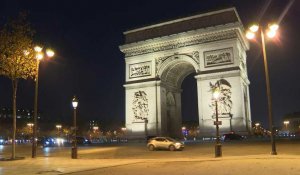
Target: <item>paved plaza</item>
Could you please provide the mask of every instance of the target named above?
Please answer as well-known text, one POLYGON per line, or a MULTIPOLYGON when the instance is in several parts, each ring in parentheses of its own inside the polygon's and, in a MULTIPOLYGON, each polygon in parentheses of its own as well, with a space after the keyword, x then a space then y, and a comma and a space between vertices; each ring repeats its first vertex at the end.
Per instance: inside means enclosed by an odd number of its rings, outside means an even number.
MULTIPOLYGON (((20 174, 24 175, 37 174, 46 174, 50 175, 57 174, 82 174, 86 175, 99 174, 161 174, 223 174, 244 174, 242 175, 265 174, 279 175, 286 174, 300 174, 300 148, 299 150, 300 141, 283 141, 277 143, 278 156, 270 156, 270 144, 266 141, 255 141, 233 142, 223 143, 223 158, 214 158, 214 143, 210 142, 188 143, 185 150, 172 152, 168 151, 148 151, 145 146, 145 143, 132 143, 109 145, 99 145, 83 146, 79 147, 79 158, 75 160, 70 158, 70 147, 61 147, 39 148, 38 153, 38 158, 34 159, 30 158, 30 145, 19 145, 17 148, 17 156, 26 157, 22 160, 10 161, 0 161, 0 175, 13 175, 20 174)), ((9 157, 10 153, 10 147, 5 146, 1 146, 0 157, 9 157)))

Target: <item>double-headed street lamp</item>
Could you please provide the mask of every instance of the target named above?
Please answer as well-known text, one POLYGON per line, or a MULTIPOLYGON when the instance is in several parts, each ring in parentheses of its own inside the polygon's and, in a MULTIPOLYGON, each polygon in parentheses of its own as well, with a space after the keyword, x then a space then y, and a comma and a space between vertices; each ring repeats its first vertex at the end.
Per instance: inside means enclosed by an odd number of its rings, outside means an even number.
MULTIPOLYGON (((246 34, 246 37, 249 39, 254 39, 255 37, 255 33, 260 30, 261 36, 262 49, 263 55, 265 72, 266 82, 266 87, 268 103, 268 112, 269 124, 269 128, 271 132, 271 142, 272 148, 271 155, 277 155, 276 148, 276 146, 274 136, 274 130, 272 114, 272 108, 271 93, 270 86, 269 73, 267 59, 265 44, 265 36, 264 31, 261 26, 257 25, 252 25, 249 29, 246 34)), ((279 26, 276 24, 270 24, 272 25, 268 25, 268 29, 266 30, 268 38, 272 38, 276 36, 276 31, 278 30, 279 26)))
POLYGON ((73 122, 73 136, 72 143, 71 158, 73 159, 77 159, 77 142, 76 133, 77 129, 76 124, 76 112, 78 111, 76 111, 78 104, 78 100, 75 95, 72 100, 72 105, 74 109, 73 122))
MULTIPOLYGON (((33 133, 32 150, 32 158, 36 158, 37 140, 37 111, 38 105, 38 88, 39 70, 39 66, 40 62, 44 57, 44 55, 43 48, 39 46, 35 46, 34 49, 36 53, 36 59, 37 59, 36 63, 36 67, 35 84, 35 89, 34 106, 34 120, 33 133)), ((46 49, 46 56, 49 58, 53 57, 55 53, 50 49, 46 49)))
POLYGON ((213 92, 213 98, 215 101, 215 107, 216 119, 214 123, 216 126, 216 136, 215 153, 215 157, 222 157, 222 146, 220 142, 219 127, 220 123, 218 119, 218 102, 220 94, 220 90, 219 88, 215 88, 213 92))

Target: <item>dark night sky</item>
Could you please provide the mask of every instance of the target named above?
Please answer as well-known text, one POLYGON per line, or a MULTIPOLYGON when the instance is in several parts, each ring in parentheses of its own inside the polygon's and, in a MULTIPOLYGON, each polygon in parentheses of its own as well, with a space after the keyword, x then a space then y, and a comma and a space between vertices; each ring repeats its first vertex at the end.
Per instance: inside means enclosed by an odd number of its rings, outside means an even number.
MULTIPOLYGON (((45 117, 60 121, 71 121, 72 111, 70 100, 75 93, 79 98, 79 119, 99 119, 104 125, 116 121, 125 120, 125 91, 123 87, 125 80, 125 65, 124 56, 119 50, 118 46, 124 43, 123 32, 127 30, 168 20, 223 8, 235 6, 245 26, 254 21, 278 20, 290 0, 273 0, 265 13, 260 17, 261 12, 267 1, 263 0, 185 0, 156 0, 146 1, 138 0, 126 1, 122 0, 98 1, 45 0, 41 1, 31 0, 0 0, 0 24, 4 23, 6 19, 17 15, 19 11, 25 10, 29 12, 29 19, 36 32, 35 40, 46 46, 54 48, 57 56, 52 60, 42 62, 40 66, 39 103, 39 109, 45 117)), ((280 38, 277 42, 267 43, 267 50, 271 80, 271 86, 273 101, 274 122, 280 126, 283 114, 300 111, 300 86, 299 77, 300 53, 299 36, 300 26, 299 22, 300 10, 300 1, 295 1, 280 23, 280 38)), ((260 121, 267 126, 267 102, 263 64, 260 47, 257 43, 251 43, 251 50, 247 52, 248 62, 248 71, 250 82, 250 93, 252 121, 260 121)), ((196 95, 196 83, 190 75, 183 83, 183 120, 189 120, 196 119, 196 98, 189 98, 196 95)), ((33 108, 34 81, 21 81, 17 98, 17 108, 33 108)), ((8 79, 0 77, 0 107, 11 107, 11 84, 8 79)))

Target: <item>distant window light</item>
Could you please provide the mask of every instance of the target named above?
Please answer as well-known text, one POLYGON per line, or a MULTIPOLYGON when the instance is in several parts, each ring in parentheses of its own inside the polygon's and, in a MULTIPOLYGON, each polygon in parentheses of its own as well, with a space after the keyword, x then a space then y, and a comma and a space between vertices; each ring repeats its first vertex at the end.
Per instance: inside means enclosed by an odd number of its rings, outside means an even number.
POLYGON ((21 117, 22 116, 18 116, 16 117, 20 119, 21 117))

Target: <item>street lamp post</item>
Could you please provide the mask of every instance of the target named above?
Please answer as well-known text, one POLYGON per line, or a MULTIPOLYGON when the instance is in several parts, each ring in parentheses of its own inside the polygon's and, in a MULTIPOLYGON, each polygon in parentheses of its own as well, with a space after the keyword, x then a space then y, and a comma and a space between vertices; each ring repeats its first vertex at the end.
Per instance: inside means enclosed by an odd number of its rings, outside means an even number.
POLYGON ((34 124, 32 123, 27 123, 27 125, 29 128, 30 136, 32 133, 32 129, 34 124))
MULTIPOLYGON (((37 59, 36 63, 36 67, 35 84, 35 88, 34 105, 34 117, 33 133, 32 150, 32 158, 36 158, 37 140, 37 123, 38 99, 38 89, 39 71, 39 66, 40 62, 44 57, 43 48, 39 46, 35 46, 34 49, 36 53, 36 59, 37 59)), ((49 58, 54 56, 54 52, 52 50, 48 49, 46 51, 47 58, 48 56, 49 58)))
POLYGON ((182 131, 183 139, 185 140, 186 139, 185 135, 186 131, 186 127, 184 126, 183 125, 181 129, 182 131))
POLYGON ((126 134, 127 127, 126 129, 126 127, 122 127, 121 129, 122 131, 124 137, 126 134))
MULTIPOLYGON (((246 36, 248 39, 252 39, 256 36, 255 35, 254 33, 258 31, 260 28, 261 38, 262 48, 264 63, 265 74, 266 80, 267 102, 268 100, 268 114, 269 124, 269 128, 271 132, 271 142, 272 148, 271 155, 277 155, 276 148, 275 140, 274 135, 274 130, 272 114, 272 105, 271 94, 270 83, 268 66, 267 59, 265 43, 265 35, 263 29, 257 25, 254 25, 250 27, 248 33, 247 31, 246 36)), ((268 26, 267 35, 269 38, 273 38, 276 34, 276 32, 279 27, 277 24, 273 24, 268 26)))
POLYGON ((260 123, 255 123, 255 126, 258 127, 260 126, 260 123))
POLYGON ((260 130, 261 126, 260 128, 260 123, 256 122, 258 123, 255 123, 255 134, 260 135, 261 133, 261 128, 260 130))
POLYGON ((73 159, 77 159, 77 144, 76 133, 77 129, 76 124, 76 112, 78 111, 76 111, 78 104, 78 100, 75 95, 72 100, 72 105, 74 109, 73 122, 73 129, 74 127, 73 135, 72 148, 71 152, 72 150, 71 158, 73 159))
POLYGON ((147 127, 148 123, 148 119, 146 118, 144 119, 145 125, 145 136, 147 141, 148 137, 147 139, 148 136, 148 125, 147 127))
POLYGON ((99 139, 99 133, 98 135, 99 131, 99 127, 97 126, 93 126, 93 132, 94 134, 92 139, 95 140, 95 139, 99 139))
POLYGON ((216 136, 215 153, 215 157, 222 157, 222 146, 220 142, 219 128, 218 111, 218 100, 220 95, 220 91, 219 88, 215 88, 213 93, 213 97, 215 101, 216 111, 215 110, 216 115, 216 119, 215 123, 216 127, 216 136))
POLYGON ((56 124, 57 132, 57 136, 60 137, 61 135, 60 130, 61 132, 62 125, 58 124, 57 126, 56 124))
POLYGON ((96 133, 98 131, 99 127, 97 126, 93 126, 93 132, 96 133))
POLYGON ((287 131, 288 129, 288 124, 291 122, 287 121, 284 121, 284 124, 287 131))

